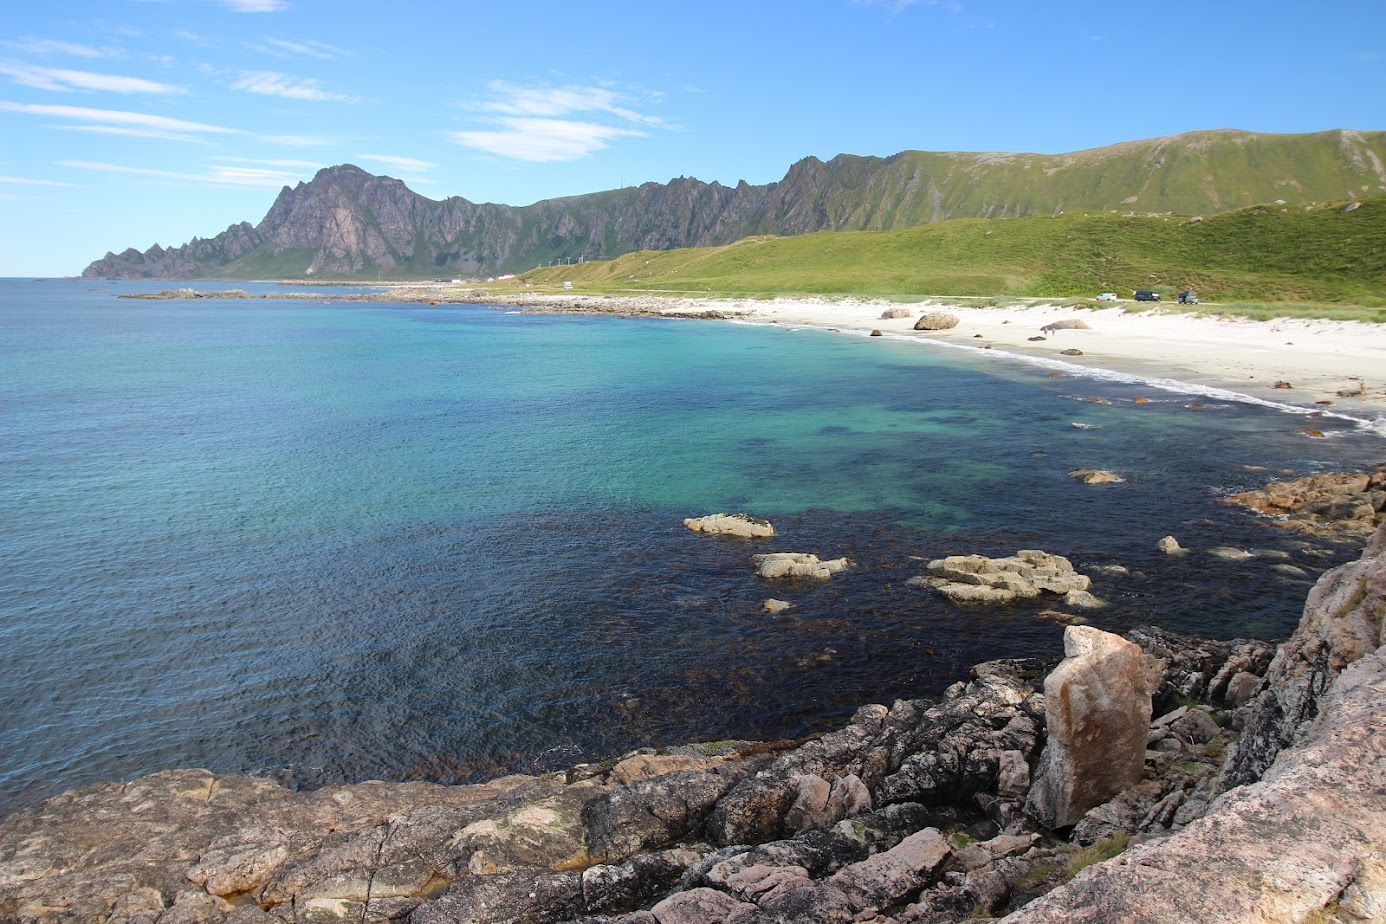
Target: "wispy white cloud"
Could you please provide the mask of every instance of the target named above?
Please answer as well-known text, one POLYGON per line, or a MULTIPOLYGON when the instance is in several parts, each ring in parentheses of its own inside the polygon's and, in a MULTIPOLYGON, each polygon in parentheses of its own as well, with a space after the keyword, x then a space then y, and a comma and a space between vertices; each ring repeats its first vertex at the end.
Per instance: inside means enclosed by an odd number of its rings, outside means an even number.
POLYGON ((851 0, 851 6, 878 7, 883 7, 895 12, 900 12, 912 6, 921 5, 933 7, 941 7, 955 13, 963 13, 963 5, 955 0, 851 0))
MULTIPOLYGON (((574 161, 608 147, 612 141, 625 137, 644 137, 646 128, 670 128, 662 118, 638 111, 631 95, 606 86, 520 86, 496 80, 487 86, 491 97, 462 107, 481 114, 475 119, 485 127, 449 132, 449 137, 458 144, 505 157, 532 162, 574 161)), ((643 94, 647 100, 657 99, 658 94, 643 94)))
POLYGON ((169 95, 187 93, 186 89, 177 86, 129 76, 104 74, 75 70, 32 66, 0 61, 0 73, 9 76, 14 83, 37 89, 66 92, 77 90, 90 90, 131 94, 136 93, 169 95))
POLYGON ((299 58, 304 57, 322 60, 331 60, 350 55, 351 51, 323 42, 309 39, 299 40, 292 40, 276 38, 267 38, 261 42, 247 43, 247 47, 279 58, 299 58))
POLYGON ((258 13, 279 12, 289 9, 289 4, 283 0, 220 0, 221 4, 234 12, 241 13, 258 13))
POLYGON ((398 170, 414 173, 424 172, 440 165, 424 160, 403 156, 379 154, 358 154, 353 156, 357 159, 381 163, 398 170))
POLYGON ((323 136, 299 135, 260 135, 259 140, 265 143, 282 145, 288 147, 303 148, 327 146, 338 143, 335 139, 323 136))
POLYGON ((240 130, 209 124, 144 113, 60 105, 30 104, 0 101, 0 110, 66 120, 77 123, 71 127, 76 130, 183 141, 201 141, 207 135, 227 135, 244 134, 240 130))
POLYGON ((226 156, 213 159, 216 161, 234 164, 262 165, 267 167, 282 168, 311 171, 315 172, 327 165, 314 161, 291 159, 262 159, 226 156))
POLYGON ((182 185, 186 184, 223 187, 256 187, 277 188, 303 179, 303 171, 223 164, 212 164, 205 173, 184 172, 80 160, 66 160, 57 162, 61 166, 82 170, 117 174, 182 185))
POLYGON ((500 125, 500 129, 490 130, 452 131, 448 135, 459 144, 501 156, 531 162, 551 162, 576 160, 608 147, 611 140, 622 137, 643 136, 645 132, 589 122, 555 119, 521 118, 501 118, 494 121, 500 125))
POLYGON ((0 176, 0 184, 29 185, 53 187, 73 187, 77 184, 60 181, 41 179, 7 176, 0 176))
POLYGON ((244 72, 240 78, 231 85, 234 89, 256 94, 298 100, 319 101, 356 102, 356 98, 323 89, 320 81, 307 78, 299 78, 277 72, 265 71, 244 72))
POLYGON ((66 55, 90 59, 115 58, 123 56, 124 52, 118 48, 101 48, 69 41, 33 38, 26 38, 17 40, 0 40, 0 46, 16 49, 28 54, 43 56, 54 55, 66 55))
POLYGON ((625 105, 630 101, 627 96, 605 87, 581 86, 546 87, 521 87, 502 81, 493 81, 488 87, 494 97, 475 105, 476 109, 508 116, 549 118, 584 112, 604 113, 616 116, 623 120, 653 126, 661 125, 663 120, 658 117, 643 114, 625 105))

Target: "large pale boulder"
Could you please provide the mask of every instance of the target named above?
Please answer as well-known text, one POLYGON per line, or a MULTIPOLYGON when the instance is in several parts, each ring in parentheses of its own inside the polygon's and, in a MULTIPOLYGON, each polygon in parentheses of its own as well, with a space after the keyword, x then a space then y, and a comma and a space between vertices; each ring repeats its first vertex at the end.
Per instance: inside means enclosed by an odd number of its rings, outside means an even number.
POLYGON ((758 575, 764 579, 797 578, 803 577, 825 580, 847 568, 850 563, 847 558, 820 560, 817 555, 806 553, 769 553, 752 556, 752 561, 756 565, 758 575))
POLYGON ((1069 626, 1064 633, 1065 659, 1044 681, 1047 739, 1026 804, 1026 812, 1048 827, 1061 828, 1075 824, 1090 809, 1140 781, 1143 772, 1146 741, 1152 713, 1152 681, 1149 661, 1138 646, 1120 637, 1088 626, 1069 626))
MULTIPOLYGON (((931 587, 955 602, 1007 603, 1037 597, 1043 592, 1062 594, 1087 591, 1091 583, 1087 576, 1077 573, 1067 558, 1037 550, 1021 550, 1013 556, 991 559, 979 555, 951 556, 929 562, 927 566, 929 576, 910 580, 931 587)), ((1091 606, 1095 600, 1082 604, 1091 606)))
POLYGON ((914 325, 914 330, 926 331, 952 329, 959 324, 959 318, 951 313, 936 311, 921 316, 914 325))
POLYGON ((773 526, 769 521, 740 513, 728 514, 724 512, 697 518, 686 518, 683 525, 694 531, 717 535, 727 535, 746 538, 772 537, 776 534, 773 526))

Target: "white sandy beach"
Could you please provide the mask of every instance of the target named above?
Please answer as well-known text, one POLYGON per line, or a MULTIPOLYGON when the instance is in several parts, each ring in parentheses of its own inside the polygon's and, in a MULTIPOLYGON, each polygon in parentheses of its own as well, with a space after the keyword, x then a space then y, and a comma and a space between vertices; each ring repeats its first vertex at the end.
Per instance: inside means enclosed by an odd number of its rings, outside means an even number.
POLYGON ((936 302, 897 306, 883 301, 810 299, 734 300, 669 299, 666 311, 713 310, 744 312, 745 320, 862 332, 878 329, 886 336, 929 339, 961 347, 987 348, 1150 378, 1168 378, 1200 386, 1221 388, 1276 402, 1326 409, 1367 419, 1386 418, 1386 325, 1339 321, 1284 319, 1270 322, 1202 316, 1162 308, 1129 314, 1119 307, 1093 310, 1038 304, 1019 307, 983 308, 936 302), (913 331, 913 325, 922 312, 944 310, 959 317, 959 326, 945 331, 913 331), (1068 319, 1082 319, 1091 329, 1058 331, 1036 342, 1043 326, 1068 319), (882 312, 894 306, 912 310, 909 318, 881 319, 882 312), (1062 356, 1065 349, 1081 349, 1082 356, 1062 356), (1277 382, 1289 383, 1290 388, 1275 388, 1277 382))

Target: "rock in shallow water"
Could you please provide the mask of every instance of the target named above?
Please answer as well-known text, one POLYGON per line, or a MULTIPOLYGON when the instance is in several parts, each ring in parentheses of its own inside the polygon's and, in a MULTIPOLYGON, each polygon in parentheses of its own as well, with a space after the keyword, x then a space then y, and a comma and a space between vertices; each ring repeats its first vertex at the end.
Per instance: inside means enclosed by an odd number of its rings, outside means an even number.
POLYGON ((1041 592, 1068 594, 1072 592, 1086 592, 1091 583, 1087 576, 1077 573, 1067 558, 1037 550, 1021 550, 1014 556, 992 559, 979 555, 953 556, 928 562, 929 577, 912 578, 909 583, 921 583, 934 589, 955 602, 966 603, 1007 603, 1039 596, 1041 592))
POLYGON ((1068 475, 1086 484, 1108 484, 1123 483, 1127 480, 1117 473, 1105 470, 1082 469, 1071 471, 1068 475))
POLYGON ((769 521, 740 513, 730 514, 718 513, 698 518, 689 518, 684 520, 684 525, 695 532, 702 532, 717 535, 727 535, 748 538, 773 537, 776 533, 774 527, 769 521))
POLYGON ((851 562, 846 558, 827 560, 821 560, 815 555, 807 553, 768 553, 753 556, 752 561, 757 567, 757 574, 764 579, 795 578, 802 577, 825 580, 847 568, 851 562))

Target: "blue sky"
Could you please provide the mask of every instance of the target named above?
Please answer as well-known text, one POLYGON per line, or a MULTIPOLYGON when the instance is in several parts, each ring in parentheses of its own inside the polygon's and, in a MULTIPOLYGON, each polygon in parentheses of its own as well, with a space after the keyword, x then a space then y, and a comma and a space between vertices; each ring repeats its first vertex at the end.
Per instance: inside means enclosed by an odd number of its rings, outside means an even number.
POLYGON ((1335 128, 1386 129, 1386 2, 1336 0, 1317 2, 1004 2, 1000 0, 864 0, 603 2, 371 3, 294 0, 117 0, 16 3, 0 13, 0 275, 73 275, 107 251, 208 238, 240 220, 259 223, 281 187, 309 179, 322 166, 348 162, 402 179, 423 195, 515 204, 685 176, 730 184, 774 181, 804 155, 887 154, 909 149, 1058 153, 1209 127, 1295 133, 1335 128))

